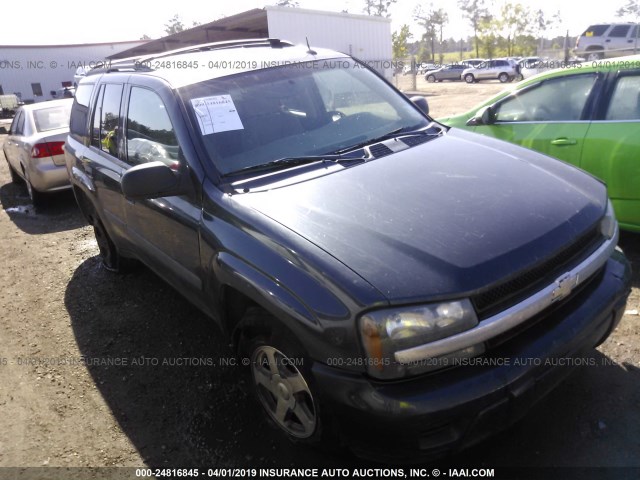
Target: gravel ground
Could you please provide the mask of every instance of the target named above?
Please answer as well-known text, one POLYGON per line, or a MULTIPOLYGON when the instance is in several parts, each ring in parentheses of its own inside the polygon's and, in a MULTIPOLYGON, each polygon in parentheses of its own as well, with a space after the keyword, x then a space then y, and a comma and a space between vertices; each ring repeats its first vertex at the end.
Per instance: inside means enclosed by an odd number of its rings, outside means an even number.
MULTIPOLYGON (((77 467, 130 466, 168 467, 286 467, 306 465, 321 467, 353 467, 365 464, 345 453, 314 451, 286 442, 266 423, 245 390, 237 367, 219 364, 231 352, 209 320, 145 267, 121 277, 108 273, 100 266, 93 234, 80 215, 69 192, 50 196, 50 206, 34 214, 23 185, 11 185, 5 160, 0 158, 0 369, 0 467, 77 467), (213 365, 189 365, 182 359, 212 359, 213 365)), ((610 339, 593 353, 596 366, 580 367, 514 427, 459 455, 439 462, 451 466, 640 466, 640 345, 639 298, 640 244, 638 235, 622 234, 621 244, 634 266, 633 291, 623 321, 610 339)), ((505 86, 490 82, 473 86, 460 83, 423 85, 435 117, 464 111, 505 86)), ((619 471, 609 478, 622 478, 619 471)))

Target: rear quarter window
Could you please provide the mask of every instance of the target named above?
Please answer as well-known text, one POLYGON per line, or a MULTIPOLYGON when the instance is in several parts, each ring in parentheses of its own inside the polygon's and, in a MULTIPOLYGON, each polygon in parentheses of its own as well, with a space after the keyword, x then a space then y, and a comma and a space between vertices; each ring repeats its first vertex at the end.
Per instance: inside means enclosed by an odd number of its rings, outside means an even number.
POLYGON ((70 132, 72 136, 86 137, 88 134, 87 128, 89 111, 89 104, 94 84, 83 84, 77 87, 75 98, 71 109, 70 128, 70 132))

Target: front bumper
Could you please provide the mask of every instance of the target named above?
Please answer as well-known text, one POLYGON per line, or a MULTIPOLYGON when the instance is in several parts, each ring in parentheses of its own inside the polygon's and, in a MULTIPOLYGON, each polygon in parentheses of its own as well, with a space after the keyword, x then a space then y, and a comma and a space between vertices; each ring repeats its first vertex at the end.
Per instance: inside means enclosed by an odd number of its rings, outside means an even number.
POLYGON ((550 308, 530 320, 532 325, 495 345, 475 364, 459 366, 410 379, 393 382, 383 382, 320 364, 314 364, 314 374, 322 401, 338 420, 345 442, 359 455, 380 460, 403 460, 414 461, 435 458, 471 445, 510 425, 520 418, 539 400, 568 375, 574 366, 586 363, 585 354, 605 340, 621 319, 630 290, 631 274, 629 265, 623 254, 615 251, 603 268, 578 292, 563 303, 550 308))

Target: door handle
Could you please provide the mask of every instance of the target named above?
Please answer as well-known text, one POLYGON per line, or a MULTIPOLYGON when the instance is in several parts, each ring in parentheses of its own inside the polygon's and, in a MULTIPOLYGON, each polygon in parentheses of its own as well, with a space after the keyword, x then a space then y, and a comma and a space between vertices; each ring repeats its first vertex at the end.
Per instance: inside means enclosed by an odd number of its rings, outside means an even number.
POLYGON ((551 145, 559 146, 563 146, 576 145, 577 143, 578 142, 574 139, 566 138, 558 138, 551 141, 551 145))

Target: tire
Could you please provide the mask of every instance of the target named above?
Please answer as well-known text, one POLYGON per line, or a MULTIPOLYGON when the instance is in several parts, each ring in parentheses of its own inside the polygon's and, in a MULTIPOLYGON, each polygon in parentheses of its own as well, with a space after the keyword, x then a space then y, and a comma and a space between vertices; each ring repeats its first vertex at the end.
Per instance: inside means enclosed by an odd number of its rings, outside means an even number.
POLYGON ((430 83, 434 83, 436 80, 435 76, 433 75, 427 75, 426 80, 430 83))
POLYGON ((115 245, 109 236, 102 222, 99 218, 95 218, 93 224, 94 234, 99 248, 103 266, 106 270, 115 273, 121 273, 123 270, 123 259, 121 258, 115 245))
POLYGON ((589 61, 595 61, 600 60, 604 58, 604 54, 603 51, 599 50, 594 50, 586 52, 586 60, 589 61))
POLYGON ((524 78, 524 76, 520 73, 519 73, 515 76, 514 80, 518 82, 523 80, 524 78))
POLYGON ((465 82, 469 84, 475 83, 476 80, 475 79, 474 75, 470 73, 469 73, 464 76, 464 78, 465 82))
POLYGON ((503 72, 498 75, 498 79, 501 83, 505 83, 509 81, 509 77, 510 78, 508 74, 504 72, 503 72))
POLYGON ((35 189, 31 183, 29 177, 25 171, 25 182, 27 189, 28 194, 34 208, 36 209, 41 208, 44 204, 43 194, 35 189))
POLYGON ((250 327, 242 328, 238 351, 243 358, 249 358, 250 362, 245 372, 252 395, 260 406, 269 422, 293 442, 306 444, 327 446, 334 442, 329 442, 330 430, 324 427, 330 424, 327 414, 320 403, 320 399, 311 372, 312 362, 294 337, 277 326, 278 321, 258 306, 247 310, 241 323, 250 327))

